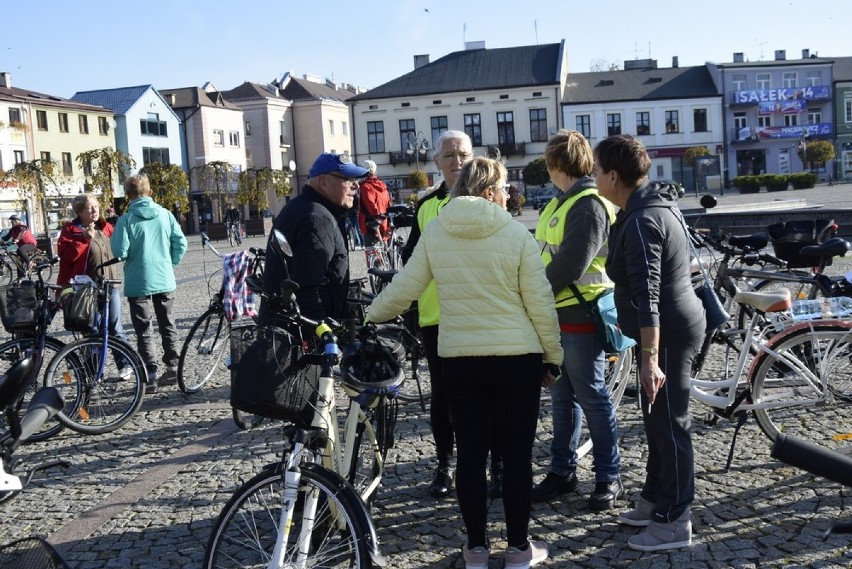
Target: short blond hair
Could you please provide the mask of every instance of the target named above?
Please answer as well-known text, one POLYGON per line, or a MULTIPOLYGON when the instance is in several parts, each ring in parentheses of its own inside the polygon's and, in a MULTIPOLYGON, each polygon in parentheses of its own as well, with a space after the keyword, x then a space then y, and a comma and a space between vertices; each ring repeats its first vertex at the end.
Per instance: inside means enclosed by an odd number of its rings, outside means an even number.
POLYGON ((136 174, 127 177, 124 184, 126 196, 131 199, 135 199, 141 196, 146 197, 151 195, 151 189, 148 176, 144 174, 136 174))
POLYGON ((482 197, 486 190, 506 180, 507 172, 505 167, 500 161, 484 157, 475 157, 463 165, 457 181, 451 192, 451 197, 470 196, 482 197))
POLYGON ((573 130, 560 129, 557 133, 550 138, 546 146, 544 154, 545 164, 549 170, 561 172, 573 178, 578 179, 591 174, 594 166, 594 154, 588 141, 580 132, 573 130))

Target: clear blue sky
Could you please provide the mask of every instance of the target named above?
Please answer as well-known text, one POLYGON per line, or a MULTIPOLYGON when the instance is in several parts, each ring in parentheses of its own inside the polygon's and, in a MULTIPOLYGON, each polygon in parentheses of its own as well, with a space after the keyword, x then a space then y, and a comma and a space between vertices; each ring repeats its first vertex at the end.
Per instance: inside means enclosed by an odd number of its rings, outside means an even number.
POLYGON ((747 60, 771 60, 776 49, 786 49, 788 59, 799 58, 804 47, 823 56, 852 56, 848 0, 807 0, 683 2, 604 0, 528 0, 524 1, 386 0, 351 2, 314 2, 307 0, 149 0, 142 2, 79 0, 43 0, 34 8, 6 14, 0 39, 0 71, 11 71, 13 85, 66 98, 82 90, 150 84, 159 89, 200 86, 209 80, 221 90, 231 89, 246 80, 265 83, 284 72, 307 73, 366 87, 375 87, 413 69, 414 54, 429 54, 432 61, 464 47, 464 41, 485 41, 488 48, 566 41, 570 68, 574 72, 589 71, 593 61, 615 63, 651 57, 666 68, 677 55, 681 66, 701 65, 706 61, 731 62, 733 52, 744 52, 747 60))

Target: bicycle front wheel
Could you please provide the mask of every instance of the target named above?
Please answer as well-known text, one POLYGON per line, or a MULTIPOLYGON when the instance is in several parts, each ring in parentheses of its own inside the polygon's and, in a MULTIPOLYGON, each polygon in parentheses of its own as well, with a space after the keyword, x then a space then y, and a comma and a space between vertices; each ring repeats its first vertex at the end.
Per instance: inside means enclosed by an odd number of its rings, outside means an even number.
POLYGON ((182 392, 189 394, 197 392, 219 372, 223 376, 227 377, 226 357, 229 352, 230 343, 229 336, 230 327, 220 307, 211 307, 194 323, 185 340, 179 358, 177 374, 178 380, 178 385, 182 392))
POLYGON ((10 284, 17 278, 17 270, 14 265, 5 256, 4 259, 0 264, 0 286, 5 286, 10 284))
POLYGON ((263 471, 241 486, 229 500, 214 525, 204 558, 203 567, 207 569, 228 569, 269 567, 279 532, 289 530, 282 554, 284 567, 327 568, 371 568, 372 564, 367 547, 368 530, 363 521, 363 507, 344 482, 326 470, 302 465, 297 499, 289 528, 281 527, 284 484, 281 467, 263 471), (302 516, 306 496, 317 498, 318 504, 315 516, 311 519, 302 516), (299 564, 299 539, 302 534, 309 537, 306 558, 299 564))
POLYGON ((766 404, 767 408, 755 410, 754 414, 761 429, 772 441, 780 433, 806 440, 834 449, 849 445, 852 434, 852 328, 835 323, 815 323, 811 326, 795 330, 771 347, 779 356, 764 352, 755 367, 756 371, 752 379, 752 399, 755 404, 766 404), (799 371, 793 366, 801 366, 799 371), (788 363, 784 357, 791 358, 788 363))
MULTIPOLYGON (((11 366, 25 357, 33 349, 37 346, 38 338, 30 337, 24 337, 4 342, 0 347, 0 375, 5 374, 11 366)), ((41 386, 39 378, 40 369, 35 373, 22 398, 16 403, 15 410, 20 418, 25 414, 31 399, 41 386)), ((44 423, 39 431, 30 436, 27 442, 37 442, 46 440, 61 431, 65 427, 57 419, 51 418, 44 423)), ((53 358, 64 347, 64 343, 52 337, 45 337, 45 349, 42 366, 53 358)), ((5 414, 0 414, 0 425, 5 419, 5 414)))
POLYGON ((133 417, 142 403, 146 378, 145 366, 135 350, 122 341, 112 337, 108 339, 107 350, 103 349, 102 338, 90 337, 66 345, 50 362, 45 373, 45 385, 58 387, 65 397, 65 407, 56 417, 63 425, 83 434, 103 434, 117 429, 133 417), (132 372, 128 378, 121 372, 128 367, 132 372))
MULTIPOLYGON (((634 348, 630 348, 617 353, 605 354, 605 366, 604 377, 606 388, 613 406, 617 410, 622 399, 634 368, 634 348)), ((580 443, 577 450, 578 458, 585 456, 592 448, 593 444, 587 427, 581 434, 580 443)), ((567 379, 562 377, 561 382, 567 379)))

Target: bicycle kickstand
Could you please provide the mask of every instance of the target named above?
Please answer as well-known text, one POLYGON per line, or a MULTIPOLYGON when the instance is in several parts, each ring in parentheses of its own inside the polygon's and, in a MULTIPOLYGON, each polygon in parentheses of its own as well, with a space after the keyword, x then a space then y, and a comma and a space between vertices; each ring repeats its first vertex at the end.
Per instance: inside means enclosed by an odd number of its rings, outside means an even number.
POLYGON ((732 463, 736 441, 739 432, 743 425, 747 422, 748 416, 748 412, 736 412, 737 419, 727 459, 725 470, 725 473, 729 471, 732 463))

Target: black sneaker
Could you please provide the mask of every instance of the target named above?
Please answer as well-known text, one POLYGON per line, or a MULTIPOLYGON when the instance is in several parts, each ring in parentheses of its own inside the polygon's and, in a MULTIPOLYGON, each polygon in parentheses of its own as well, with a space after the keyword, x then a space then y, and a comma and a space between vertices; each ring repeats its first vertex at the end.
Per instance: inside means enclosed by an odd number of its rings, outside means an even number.
POLYGON ((575 474, 567 477, 558 475, 549 471, 545 478, 538 484, 533 487, 532 492, 532 502, 547 502, 563 494, 576 492, 579 486, 579 482, 575 474))
POLYGON ((589 499, 588 504, 589 508, 594 511, 605 511, 613 508, 616 500, 622 498, 624 494, 624 490, 620 480, 609 482, 597 482, 594 490, 589 499))
POLYGON ((430 485, 428 490, 430 495, 435 498, 442 498, 448 495, 452 486, 452 477, 449 467, 439 466, 435 472, 432 483, 430 485))
POLYGON ((161 385, 171 385, 177 383, 177 367, 168 367, 164 373, 157 378, 158 383, 161 385))

